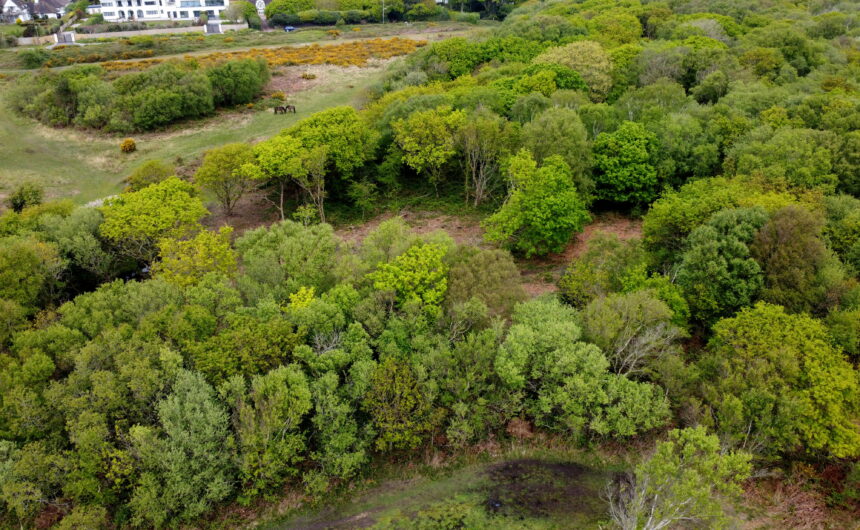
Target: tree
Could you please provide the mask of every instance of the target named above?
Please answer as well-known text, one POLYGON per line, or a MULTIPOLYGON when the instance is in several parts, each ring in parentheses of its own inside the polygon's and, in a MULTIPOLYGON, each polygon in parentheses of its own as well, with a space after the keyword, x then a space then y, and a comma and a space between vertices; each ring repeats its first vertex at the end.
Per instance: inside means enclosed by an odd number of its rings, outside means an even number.
POLYGON ((216 107, 227 106, 232 106, 250 103, 257 98, 270 77, 268 64, 263 58, 227 61, 210 67, 205 70, 212 86, 213 101, 216 107))
POLYGON ((571 169, 572 177, 577 189, 583 197, 590 197, 594 190, 594 183, 588 175, 591 168, 591 150, 587 138, 587 133, 581 119, 575 110, 566 108, 552 108, 543 112, 523 127, 523 146, 530 150, 536 161, 540 164, 549 157, 555 155, 560 155, 571 169))
POLYGON ((485 237, 490 241, 506 244, 528 257, 554 252, 560 252, 568 242, 572 234, 581 231, 590 218, 583 201, 576 189, 569 168, 562 158, 556 155, 546 159, 542 167, 538 168, 530 152, 523 149, 509 161, 508 170, 511 182, 511 193, 501 208, 482 223, 486 231, 485 237))
POLYGON ((307 226, 288 220, 268 226, 248 231, 235 241, 235 247, 241 258, 244 274, 239 281, 247 296, 254 300, 271 297, 277 301, 286 302, 290 294, 297 291, 302 287, 312 287, 321 293, 334 284, 332 265, 339 244, 330 225, 322 224, 307 226))
POLYGON ((645 268, 647 256, 637 240, 620 240, 617 235, 600 232, 595 237, 589 240, 586 251, 570 264, 559 282, 560 296, 563 301, 576 307, 583 308, 593 300, 624 290, 626 280, 634 276, 635 272, 645 268))
POLYGON ((582 314, 584 338, 601 348, 611 364, 613 372, 624 375, 628 375, 651 371, 652 363, 657 363, 665 356, 678 353, 677 340, 683 336, 683 331, 672 323, 673 312, 665 303, 658 299, 648 289, 628 293, 612 295, 592 301, 584 310, 582 314))
POLYGON ((155 428, 139 425, 131 428, 130 437, 133 448, 142 470, 139 482, 133 490, 130 504, 135 524, 148 524, 158 527, 170 522, 189 521, 201 515, 232 492, 235 474, 228 451, 228 415, 216 399, 214 391, 199 374, 183 370, 179 372, 171 394, 159 402, 156 408, 163 435, 155 428))
POLYGON ((233 229, 225 225, 218 232, 203 230, 189 240, 162 239, 159 243, 159 253, 160 261, 153 265, 153 274, 163 277, 167 281, 181 287, 186 287, 196 284, 207 274, 212 273, 220 274, 229 277, 235 275, 237 268, 237 258, 230 241, 233 229))
POLYGON ((730 315, 740 308, 752 304, 763 284, 761 267, 751 255, 749 248, 759 230, 767 220, 767 214, 759 208, 725 210, 715 215, 704 225, 695 229, 690 235, 687 241, 688 250, 684 253, 678 270, 677 281, 683 290, 690 306, 694 318, 702 322, 710 323, 720 317, 730 315))
POLYGON ((395 139, 403 151, 405 163, 418 172, 427 172, 429 181, 437 189, 442 180, 442 170, 444 165, 453 158, 457 151, 457 137, 466 120, 465 113, 447 106, 442 106, 430 110, 413 112, 408 118, 392 123, 395 139))
POLYGON ((828 252, 821 238, 823 221, 805 208, 792 205, 776 211, 756 235, 750 246, 751 255, 761 265, 764 275, 764 284, 760 297, 765 301, 785 307, 789 312, 811 312, 824 310, 827 292, 820 275, 828 257, 828 252))
POLYGON ((734 444, 765 456, 795 453, 843 458, 860 455, 860 430, 853 419, 860 394, 860 383, 857 372, 832 343, 823 324, 805 314, 790 315, 781 307, 760 302, 751 308, 742 309, 735 317, 721 320, 713 326, 714 335, 700 364, 705 402, 713 408, 719 432, 734 444))
POLYGON ((39 307, 39 302, 49 300, 65 267, 55 246, 29 237, 12 236, 0 239, 0 298, 17 305, 29 314, 33 312, 39 307))
POLYGON ((581 327, 577 324, 574 310, 553 299, 537 299, 518 305, 515 309, 511 327, 496 356, 495 370, 510 392, 522 393, 525 407, 539 426, 567 433, 583 441, 593 436, 612 437, 631 436, 663 424, 669 415, 668 405, 660 389, 653 385, 635 382, 623 376, 610 373, 608 360, 596 346, 581 341, 581 327))
POLYGON ((208 213, 192 185, 173 177, 159 183, 151 185, 139 191, 126 193, 107 200, 101 210, 105 220, 100 227, 100 234, 117 246, 121 251, 132 258, 147 262, 153 261, 157 254, 157 242, 164 238, 180 238, 194 232, 200 228, 199 220, 208 213))
POLYGON ((300 174, 296 177, 296 181, 303 190, 308 193, 317 211, 320 218, 320 222, 325 223, 324 203, 324 199, 326 195, 325 186, 325 180, 326 168, 328 157, 328 145, 320 145, 311 149, 303 155, 302 159, 305 170, 304 174, 300 174))
POLYGON ((447 289, 447 278, 448 266, 442 261, 447 251, 445 247, 435 244, 413 245, 389 263, 383 263, 372 273, 368 277, 373 283, 374 288, 381 290, 390 290, 395 292, 399 303, 420 302, 428 311, 437 312, 443 300, 447 289))
POLYGON ((472 196, 475 207, 479 205, 493 193, 499 173, 499 165, 509 154, 517 140, 518 127, 489 110, 479 109, 473 113, 460 129, 460 142, 466 161, 466 177, 465 188, 467 202, 472 196))
POLYGON ((329 371, 316 380, 312 385, 314 408, 313 424, 315 428, 317 450, 312 453, 312 458, 319 466, 318 475, 309 475, 305 482, 312 482, 314 476, 319 477, 317 481, 327 485, 329 478, 348 479, 356 475, 369 460, 370 438, 367 427, 356 418, 356 408, 339 394, 339 377, 333 372, 329 371))
POLYGON ((28 207, 41 204, 44 196, 44 188, 38 184, 26 182, 17 186, 9 195, 6 199, 7 206, 16 212, 20 212, 28 207))
POLYGON ((611 133, 604 132, 596 137, 593 147, 597 198, 635 204, 648 204, 654 200, 661 189, 655 165, 657 161, 657 137, 641 124, 635 122, 625 121, 617 130, 611 133))
POLYGON ((554 63, 563 65, 579 73, 588 85, 593 100, 601 101, 605 98, 612 86, 612 63, 609 55, 599 43, 592 41, 585 40, 574 42, 563 46, 551 48, 535 58, 534 63, 554 63))
POLYGON ((243 171, 247 171, 252 179, 267 180, 275 183, 278 190, 278 200, 272 204, 278 209, 282 222, 285 218, 284 199, 287 186, 294 179, 303 177, 306 171, 302 159, 304 148, 300 140, 291 136, 282 134, 273 137, 254 146, 253 151, 256 161, 256 166, 243 166, 243 171))
POLYGON ((722 452, 717 436, 708 434, 703 426, 692 428, 671 430, 667 441, 658 442, 655 452, 637 466, 633 472, 620 476, 607 488, 610 517, 622 530, 657 530, 678 525, 698 524, 712 528, 724 528, 727 523, 720 496, 737 497, 742 493, 740 485, 751 473, 750 455, 743 452, 722 452))
POLYGON ((137 167, 125 180, 127 188, 123 191, 130 192, 139 191, 150 185, 158 183, 176 174, 175 167, 160 160, 150 160, 137 167))
POLYGON ((202 164, 195 174, 194 179, 199 186, 212 192, 220 202, 227 216, 233 215, 233 209, 238 200, 252 187, 251 175, 247 169, 247 165, 253 164, 255 160, 254 149, 246 143, 232 143, 207 151, 204 155, 202 164))
POLYGON ((238 439, 239 470, 243 492, 242 502, 247 503, 258 495, 270 492, 282 485, 286 479, 298 473, 298 464, 305 458, 306 440, 300 424, 312 406, 310 389, 307 378, 297 364, 277 367, 265 374, 256 376, 252 379, 250 393, 246 390, 246 382, 243 376, 234 376, 220 388, 221 395, 233 406, 233 423, 238 439))
POLYGON ((281 135, 292 136, 300 140, 306 150, 322 145, 328 146, 328 162, 344 180, 350 178, 357 169, 374 157, 378 139, 377 134, 361 118, 352 106, 338 106, 316 113, 282 132, 281 135))
POLYGON ((768 126, 753 131, 742 141, 736 142, 727 155, 726 169, 737 174, 760 174, 769 179, 801 188, 820 188, 826 192, 832 192, 838 184, 838 178, 833 169, 833 152, 837 147, 837 142, 832 132, 807 129, 781 128, 773 132, 768 126))
POLYGON ((445 303, 450 307, 465 303, 474 298, 484 303, 492 316, 508 316, 515 304, 524 300, 526 295, 521 284, 521 275, 510 253, 501 249, 479 250, 461 248, 455 256, 448 275, 448 288, 445 303))
POLYGON ((370 415, 377 434, 375 445, 378 450, 387 451, 402 449, 415 449, 429 432, 431 425, 431 403, 423 393, 414 373, 408 364, 389 355, 380 362, 374 371, 370 383, 370 387, 363 401, 363 407, 370 415))

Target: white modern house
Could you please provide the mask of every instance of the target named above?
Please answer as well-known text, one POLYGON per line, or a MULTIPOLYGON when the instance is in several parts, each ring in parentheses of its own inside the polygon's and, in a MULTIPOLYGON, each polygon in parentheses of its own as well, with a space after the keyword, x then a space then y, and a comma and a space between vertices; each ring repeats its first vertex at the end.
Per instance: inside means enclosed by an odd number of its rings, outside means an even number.
POLYGON ((209 18, 220 18, 220 13, 227 8, 230 0, 101 0, 101 13, 106 21, 125 21, 134 20, 138 21, 157 20, 191 20, 199 18, 202 14, 206 14, 209 18))
POLYGON ((70 0, 0 0, 2 3, 2 18, 4 21, 13 22, 18 19, 22 21, 26 22, 35 18, 49 18, 58 19, 62 17, 65 8, 68 4, 70 0))

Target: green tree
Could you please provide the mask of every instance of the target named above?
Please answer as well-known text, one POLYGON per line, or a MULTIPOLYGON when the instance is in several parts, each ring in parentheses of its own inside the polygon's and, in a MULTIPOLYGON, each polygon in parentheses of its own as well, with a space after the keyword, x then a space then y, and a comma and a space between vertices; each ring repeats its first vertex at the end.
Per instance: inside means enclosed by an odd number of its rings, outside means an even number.
POLYGON ((100 234, 114 244, 126 255, 145 262, 152 262, 157 254, 157 242, 164 238, 180 238, 194 232, 200 228, 199 220, 208 213, 192 185, 173 177, 159 183, 151 185, 137 192, 124 193, 116 197, 107 200, 101 210, 105 220, 100 227, 100 234))
POLYGON ((624 375, 634 374, 651 371, 654 364, 660 362, 664 356, 678 353, 677 341, 683 336, 683 331, 672 323, 673 311, 647 289, 595 299, 582 312, 583 331, 585 340, 599 346, 610 362, 613 372, 624 375))
POLYGON ((269 296, 280 302, 286 302, 290 294, 296 292, 302 287, 313 287, 319 292, 323 292, 334 284, 332 265, 335 259, 338 242, 330 225, 321 224, 306 226, 289 220, 248 231, 235 241, 235 247, 240 255, 244 274, 239 281, 242 288, 251 299, 258 300, 269 296))
POLYGON ((324 200, 326 195, 325 182, 326 167, 328 159, 328 146, 323 144, 315 147, 311 149, 303 155, 302 159, 305 170, 303 174, 297 175, 295 179, 299 186, 309 195, 322 223, 325 223, 324 200))
POLYGON ((535 58, 534 63, 553 63, 565 66, 579 73, 588 85, 593 100, 602 101, 609 92, 612 86, 612 64, 610 56, 598 42, 583 40, 558 47, 551 48, 535 58))
POLYGON ((510 153, 516 142, 519 131, 515 124, 506 120, 489 110, 479 109, 473 113, 460 129, 460 143, 466 162, 466 201, 473 197, 473 204, 477 206, 490 197, 497 186, 501 163, 510 153))
POLYGON ((743 309, 735 317, 722 320, 713 326, 714 335, 700 364, 705 401, 713 408, 719 431, 735 444, 766 456, 801 453, 845 458, 860 455, 860 431, 853 419, 860 396, 860 383, 857 372, 832 343, 823 324, 807 315, 788 315, 782 307, 760 303, 754 307, 743 309))
POLYGON ((503 243, 528 257, 561 251, 574 233, 581 231, 590 218, 583 201, 576 189, 568 166, 560 156, 552 156, 546 159, 542 167, 538 168, 529 150, 522 150, 507 164, 512 187, 510 195, 501 208, 483 223, 488 241, 503 243))
POLYGON ((583 197, 590 197, 594 191, 594 183, 588 175, 591 168, 591 149, 587 139, 587 132, 577 112, 573 109, 553 107, 542 113, 523 127, 523 146, 530 150, 537 162, 541 164, 549 157, 555 155, 561 156, 570 168, 573 180, 577 189, 583 197))
POLYGON ((408 118, 392 123, 395 139, 403 151, 404 162, 418 172, 427 172, 429 181, 437 188, 443 179, 443 166, 457 154, 457 136, 466 122, 466 114, 449 106, 443 106, 435 109, 413 112, 408 118))
POLYGON ((250 393, 246 392, 244 376, 233 377, 220 388, 222 395, 233 407, 233 423, 238 439, 239 472, 243 491, 242 501, 246 503, 258 495, 268 493, 283 485, 284 481, 298 473, 298 465, 305 458, 306 440, 301 425, 303 418, 311 409, 311 394, 307 378, 296 364, 280 366, 265 374, 256 376, 252 379, 250 393))
POLYGON ((218 232, 203 230, 192 238, 187 240, 164 239, 159 242, 159 261, 152 266, 153 274, 163 277, 167 281, 181 287, 186 287, 198 283, 206 274, 215 273, 229 277, 235 275, 237 268, 237 259, 235 251, 231 247, 230 239, 232 232, 232 227, 224 226, 218 232))
POLYGON ((285 194, 289 183, 295 179, 304 177, 306 173, 302 158, 305 151, 301 141, 293 136, 281 134, 271 138, 254 146, 253 151, 256 161, 256 165, 245 165, 241 171, 247 173, 251 178, 273 182, 277 187, 278 197, 277 201, 271 201, 278 210, 282 221, 285 219, 284 202, 285 194))
POLYGON ((361 118, 352 106, 339 106, 316 113, 282 132, 281 135, 292 136, 300 140, 306 150, 322 145, 328 146, 328 163, 344 179, 350 178, 354 172, 374 156, 378 140, 377 134, 361 118))
POLYGON ((437 312, 443 300, 447 289, 447 280, 448 266, 442 261, 448 251, 445 247, 435 244, 413 245, 389 263, 382 263, 369 277, 375 289, 395 291, 399 303, 420 302, 429 311, 437 312))
POLYGON ((804 207, 793 205, 777 210, 762 227, 750 245, 751 255, 760 265, 764 274, 764 282, 761 297, 764 301, 782 306, 791 312, 811 312, 824 310, 825 304, 828 297, 827 287, 821 276, 829 256, 825 245, 821 238, 823 221, 804 207))
POLYGON ((268 64, 263 58, 258 59, 247 59, 227 61, 206 69, 206 74, 212 86, 213 101, 216 107, 227 106, 232 106, 250 103, 257 98, 270 77, 268 64))
POLYGON ((593 436, 614 437, 631 436, 663 424, 668 416, 668 405, 659 388, 653 385, 633 382, 626 377, 608 372, 609 362, 597 346, 580 341, 581 333, 574 310, 553 299, 538 299, 518 305, 515 309, 511 327, 496 356, 495 369, 499 377, 511 392, 523 393, 525 409, 534 417, 538 426, 568 433, 582 440, 593 436))
POLYGON ((660 184, 656 170, 658 142, 656 136, 639 123, 626 121, 613 133, 601 133, 594 141, 593 149, 597 198, 635 204, 648 204, 656 198, 660 190, 660 184))
POLYGON ((465 303, 474 298, 485 304, 491 315, 508 316, 515 304, 524 300, 526 295, 521 284, 521 275, 510 253, 499 249, 480 249, 459 248, 454 257, 448 276, 448 288, 445 303, 450 307, 465 303))
POLYGON ((431 430, 431 403, 424 394, 412 369, 407 363, 390 356, 380 362, 374 371, 370 383, 370 387, 363 400, 363 407, 370 415, 377 434, 375 446, 379 451, 387 451, 416 448, 431 430))
POLYGON ((59 285, 60 276, 66 265, 60 257, 56 247, 52 244, 39 241, 31 237, 13 237, 0 238, 0 298, 17 305, 29 313, 34 311, 41 303, 51 299, 54 291, 59 285))
POLYGON ((637 270, 643 270, 646 264, 647 256, 642 247, 636 240, 621 240, 616 235, 599 232, 595 237, 589 240, 586 251, 569 265, 559 282, 560 296, 563 301, 579 308, 585 307, 591 300, 624 290, 625 280, 634 276, 637 270))
POLYGON ((253 186, 250 172, 247 170, 247 166, 255 161, 254 149, 246 143, 232 143, 207 151, 204 155, 202 164, 195 174, 194 179, 195 183, 213 193, 218 200, 228 216, 232 215, 234 206, 243 195, 253 186))
POLYGON ((725 210, 715 215, 704 225, 695 229, 687 240, 688 249, 684 254, 679 266, 677 281, 685 294, 694 318, 708 324, 721 317, 730 315, 742 307, 749 305, 756 299, 763 283, 761 267, 751 255, 749 247, 759 230, 767 220, 767 214, 759 208, 725 210))
POLYGON ((633 472, 618 478, 608 488, 611 518, 622 530, 656 530, 682 524, 700 524, 712 528, 725 528, 729 522, 724 510, 721 497, 737 498, 743 492, 739 484, 751 474, 750 455, 743 452, 722 452, 717 436, 708 434, 703 426, 693 428, 675 429, 669 432, 669 440, 658 442, 655 452, 638 465, 633 472))
POLYGON ((159 183, 176 174, 175 166, 160 160, 149 160, 136 168, 125 180, 126 184, 125 192, 132 192, 139 191, 150 185, 159 183))
POLYGON ((28 182, 19 185, 12 191, 6 199, 6 205, 14 211, 19 213, 27 207, 41 204, 44 197, 44 191, 43 187, 37 184, 28 182))
POLYGON ((148 524, 158 527, 170 523, 193 520, 230 495, 235 477, 228 450, 229 425, 227 413, 217 400, 214 391, 199 374, 182 370, 178 375, 171 394, 159 402, 156 408, 163 435, 156 428, 139 425, 130 429, 130 440, 142 471, 129 503, 135 524, 148 524))

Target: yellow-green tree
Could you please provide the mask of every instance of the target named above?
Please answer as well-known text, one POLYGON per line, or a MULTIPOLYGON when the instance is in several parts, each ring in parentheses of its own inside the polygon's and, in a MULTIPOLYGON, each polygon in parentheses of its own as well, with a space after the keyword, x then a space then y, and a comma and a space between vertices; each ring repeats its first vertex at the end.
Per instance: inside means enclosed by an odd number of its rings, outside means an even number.
POLYGON ((466 122, 466 115, 462 111, 454 110, 449 106, 441 106, 435 109, 413 112, 408 118, 396 121, 392 125, 395 135, 395 139, 404 153, 403 160, 417 172, 427 172, 430 181, 437 189, 443 177, 443 166, 457 154, 457 135, 466 122))
POLYGON ((164 239, 159 242, 159 253, 160 261, 153 266, 153 273, 174 284, 185 287, 195 284, 207 274, 212 273, 218 273, 228 276, 234 275, 237 269, 237 259, 235 251, 231 248, 230 237, 233 231, 232 227, 224 226, 217 232, 206 230, 200 232, 192 238, 186 240, 164 239))

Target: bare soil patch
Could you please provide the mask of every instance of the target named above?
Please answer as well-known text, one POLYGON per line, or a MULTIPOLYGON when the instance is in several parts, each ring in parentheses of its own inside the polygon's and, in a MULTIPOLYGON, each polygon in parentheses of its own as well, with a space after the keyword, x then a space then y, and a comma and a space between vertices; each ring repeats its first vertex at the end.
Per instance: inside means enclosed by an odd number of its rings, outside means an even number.
POLYGON ((203 220, 203 224, 210 229, 217 229, 228 224, 234 228, 233 237, 238 237, 248 230, 271 224, 279 220, 277 213, 266 199, 264 192, 253 192, 240 199, 234 208, 233 216, 227 216, 219 205, 210 206, 211 214, 203 220))
POLYGON ((440 215, 434 212, 402 210, 396 213, 387 212, 361 224, 344 226, 336 229, 336 233, 343 241, 359 244, 367 235, 378 227, 382 222, 395 217, 401 217, 417 234, 427 234, 441 230, 446 232, 460 245, 487 246, 483 241, 483 232, 478 218, 463 217, 446 215, 440 215))

